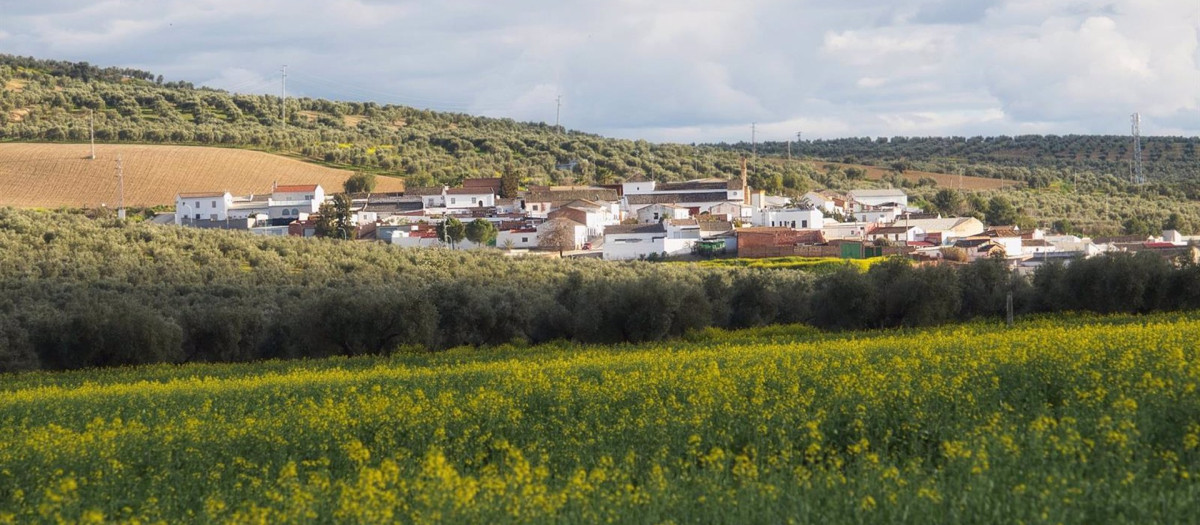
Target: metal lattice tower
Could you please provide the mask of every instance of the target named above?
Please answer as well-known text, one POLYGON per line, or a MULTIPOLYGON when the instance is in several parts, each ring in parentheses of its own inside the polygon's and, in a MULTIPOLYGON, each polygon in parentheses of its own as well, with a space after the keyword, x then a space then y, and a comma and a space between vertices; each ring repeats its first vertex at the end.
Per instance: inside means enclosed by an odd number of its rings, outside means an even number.
POLYGON ((1142 162, 1142 151, 1140 135, 1140 113, 1135 113, 1131 115, 1131 130, 1133 138, 1133 182, 1136 184, 1145 184, 1142 162))

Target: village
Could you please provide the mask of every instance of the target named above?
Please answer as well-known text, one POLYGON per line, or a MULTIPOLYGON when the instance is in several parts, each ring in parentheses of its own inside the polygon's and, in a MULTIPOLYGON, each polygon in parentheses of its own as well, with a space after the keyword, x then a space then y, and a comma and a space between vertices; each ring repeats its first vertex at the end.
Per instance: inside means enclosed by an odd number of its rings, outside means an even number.
MULTIPOLYGON (((402 192, 347 194, 356 239, 406 247, 496 248, 508 254, 598 257, 608 260, 658 260, 672 258, 727 256, 754 258, 797 256, 853 259, 897 255, 927 262, 967 263, 982 258, 1002 258, 1012 268, 1027 272, 1050 261, 1067 261, 1112 252, 1152 252, 1174 261, 1200 262, 1200 250, 1177 231, 1169 230, 1156 237, 1129 236, 1088 238, 1008 225, 987 226, 976 217, 944 217, 909 205, 909 196, 901 189, 859 189, 843 193, 826 190, 810 191, 798 200, 765 194, 748 186, 744 172, 741 180, 705 179, 680 182, 658 182, 635 176, 619 184, 592 186, 532 186, 511 197, 502 197, 502 178, 466 178, 460 187, 414 187, 402 192), (465 223, 482 220, 494 227, 494 235, 482 243, 449 238, 438 226, 453 219, 465 223)), ((189 227, 242 230, 261 235, 312 237, 318 235, 317 221, 322 205, 335 197, 324 188, 314 185, 277 185, 267 193, 235 196, 226 191, 178 193, 174 213, 162 215, 155 221, 189 227)))

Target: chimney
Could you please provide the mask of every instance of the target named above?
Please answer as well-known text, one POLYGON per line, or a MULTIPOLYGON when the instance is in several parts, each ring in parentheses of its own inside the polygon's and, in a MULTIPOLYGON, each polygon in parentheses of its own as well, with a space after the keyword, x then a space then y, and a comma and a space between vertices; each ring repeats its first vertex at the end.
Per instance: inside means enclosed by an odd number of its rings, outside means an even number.
POLYGON ((743 204, 750 204, 750 198, 748 185, 747 164, 746 158, 743 156, 741 159, 741 174, 742 182, 743 204))

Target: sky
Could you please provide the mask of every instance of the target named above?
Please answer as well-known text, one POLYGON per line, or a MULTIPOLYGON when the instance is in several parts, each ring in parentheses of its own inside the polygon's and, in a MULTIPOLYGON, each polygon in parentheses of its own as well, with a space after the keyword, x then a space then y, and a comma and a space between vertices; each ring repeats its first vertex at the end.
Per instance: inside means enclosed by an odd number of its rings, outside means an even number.
POLYGON ((335 0, 0 0, 0 53, 145 69, 168 78, 238 92, 279 94, 282 66, 286 64, 288 95, 401 104, 421 108, 552 123, 591 133, 659 142, 732 142, 752 140, 774 141, 841 137, 1054 134, 1129 134, 1131 113, 1140 112, 1143 135, 1200 135, 1200 0, 455 0, 433 1, 335 0))

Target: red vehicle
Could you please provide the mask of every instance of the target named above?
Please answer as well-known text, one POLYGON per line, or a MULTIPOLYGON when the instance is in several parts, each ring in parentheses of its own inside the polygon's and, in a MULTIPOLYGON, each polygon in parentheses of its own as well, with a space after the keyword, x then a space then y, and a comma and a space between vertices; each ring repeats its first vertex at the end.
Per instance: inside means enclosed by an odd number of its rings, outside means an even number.
POLYGON ((582 246, 583 251, 584 250, 592 250, 592 243, 588 242, 585 242, 582 246))

